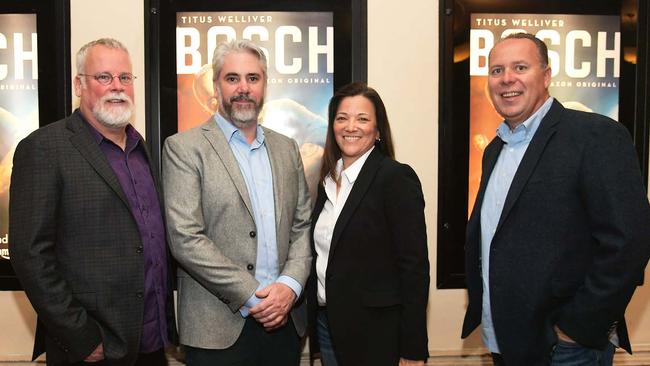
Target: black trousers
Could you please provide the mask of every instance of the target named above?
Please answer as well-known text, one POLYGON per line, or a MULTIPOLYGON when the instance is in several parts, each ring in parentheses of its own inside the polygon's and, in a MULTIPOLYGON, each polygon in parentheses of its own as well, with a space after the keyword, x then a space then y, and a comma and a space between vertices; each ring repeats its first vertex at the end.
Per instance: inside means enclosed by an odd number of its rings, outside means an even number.
MULTIPOLYGON (((150 353, 140 353, 137 358, 134 366, 167 366, 168 362, 166 358, 164 348, 150 353)), ((47 366, 120 366, 125 364, 125 361, 115 360, 104 360, 96 362, 88 362, 66 363, 52 363, 46 360, 47 366)))
POLYGON ((494 366, 505 366, 505 363, 500 353, 492 353, 492 357, 494 366))
POLYGON ((295 330, 293 323, 290 318, 286 325, 269 333, 256 321, 252 318, 247 318, 242 332, 238 339, 231 347, 219 350, 215 349, 207 349, 185 346, 186 362, 188 366, 287 366, 298 365, 300 360, 300 340, 295 330))

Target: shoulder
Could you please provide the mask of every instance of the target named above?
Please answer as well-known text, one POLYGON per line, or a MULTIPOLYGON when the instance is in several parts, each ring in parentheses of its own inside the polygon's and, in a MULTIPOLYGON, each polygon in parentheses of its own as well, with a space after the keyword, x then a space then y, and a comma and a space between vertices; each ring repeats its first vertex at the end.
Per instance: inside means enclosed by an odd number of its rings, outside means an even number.
POLYGON ((67 139, 64 137, 71 135, 73 132, 66 127, 73 117, 71 116, 46 125, 32 132, 26 137, 19 142, 18 147, 23 148, 31 146, 38 146, 43 147, 51 145, 67 139))
POLYGON ((295 140, 285 135, 279 133, 271 129, 261 126, 264 133, 265 139, 268 139, 269 144, 282 146, 289 147, 287 146, 297 145, 295 140))
POLYGON ((401 175, 415 175, 415 171, 410 165, 406 164, 385 156, 384 156, 380 163, 380 171, 383 174, 390 175, 394 174, 401 175))
POLYGON ((379 168, 377 174, 379 178, 389 186, 400 185, 407 183, 416 184, 414 185, 420 186, 420 181, 414 169, 409 165, 390 158, 383 156, 383 158, 380 162, 379 168))
POLYGON ((588 140, 593 140, 610 139, 615 137, 622 138, 629 138, 629 133, 622 123, 620 123, 606 116, 600 114, 580 111, 569 109, 564 109, 562 117, 561 129, 570 131, 577 138, 581 137, 588 140))
POLYGON ((215 122, 212 120, 210 120, 200 125, 184 131, 176 133, 168 137, 165 141, 165 143, 170 142, 181 142, 194 140, 200 138, 203 134, 209 124, 215 122))
POLYGON ((282 161, 293 161, 292 165, 296 168, 302 169, 302 166, 300 154, 300 149, 297 143, 294 139, 264 127, 262 127, 264 133, 266 146, 269 152, 276 156, 282 161))
MULTIPOLYGON (((168 137, 165 140, 164 146, 168 147, 171 145, 178 145, 193 146, 192 144, 204 138, 204 134, 209 131, 210 124, 215 122, 211 119, 200 125, 181 132, 178 132, 168 137)), ((221 132, 217 127, 215 132, 221 132)))

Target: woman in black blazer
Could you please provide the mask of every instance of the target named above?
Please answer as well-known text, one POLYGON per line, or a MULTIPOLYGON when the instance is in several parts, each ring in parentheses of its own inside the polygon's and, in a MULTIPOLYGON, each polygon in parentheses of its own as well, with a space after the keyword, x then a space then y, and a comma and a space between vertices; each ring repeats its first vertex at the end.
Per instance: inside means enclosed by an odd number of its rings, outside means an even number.
POLYGON ((395 161, 390 129, 384 104, 375 90, 362 83, 351 83, 339 90, 330 101, 328 129, 318 194, 312 218, 312 243, 315 255, 307 291, 310 313, 310 336, 312 353, 320 349, 323 366, 370 365, 374 366, 423 365, 427 357, 426 310, 429 286, 429 268, 423 196, 419 179, 411 167, 395 161))

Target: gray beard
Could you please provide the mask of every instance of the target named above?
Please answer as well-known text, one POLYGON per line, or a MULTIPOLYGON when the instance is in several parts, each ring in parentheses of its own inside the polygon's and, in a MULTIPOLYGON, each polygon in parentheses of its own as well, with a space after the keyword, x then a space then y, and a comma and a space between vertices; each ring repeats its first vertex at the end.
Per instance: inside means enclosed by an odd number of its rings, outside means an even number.
POLYGON ((228 113, 233 124, 240 128, 246 127, 248 125, 255 123, 257 123, 258 115, 257 107, 251 109, 247 108, 243 110, 232 109, 232 105, 228 105, 228 113))
POLYGON ((221 91, 218 90, 219 94, 220 110, 224 117, 240 129, 256 123, 258 122, 258 117, 264 103, 263 99, 252 108, 234 109, 231 101, 226 102, 222 96, 221 91))
POLYGON ((130 122, 133 115, 134 106, 132 100, 124 93, 112 93, 104 96, 93 106, 92 112, 97 121, 106 127, 111 128, 121 128, 126 126, 130 122), (110 99, 120 99, 126 101, 126 105, 107 106, 106 101, 110 99))

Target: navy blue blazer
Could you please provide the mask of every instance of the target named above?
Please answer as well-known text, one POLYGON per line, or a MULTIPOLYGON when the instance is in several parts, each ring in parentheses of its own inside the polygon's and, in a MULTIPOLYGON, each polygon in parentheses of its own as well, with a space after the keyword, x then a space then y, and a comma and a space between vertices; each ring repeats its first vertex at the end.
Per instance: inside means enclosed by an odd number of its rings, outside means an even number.
MULTIPOLYGON (((491 308, 498 345, 506 363, 510 365, 547 365, 557 338, 552 326, 556 325, 577 342, 587 347, 600 348, 607 346, 610 332, 616 327, 622 348, 631 351, 623 313, 637 285, 641 283, 644 269, 650 255, 650 208, 633 145, 627 131, 621 124, 601 115, 566 109, 556 100, 542 121, 525 154, 513 179, 490 249, 490 276, 491 308)), ((461 337, 467 337, 481 322, 482 297, 480 227, 480 211, 487 183, 504 143, 497 137, 486 148, 483 158, 482 178, 476 202, 469 220, 466 237, 466 267, 469 302, 461 337)))

